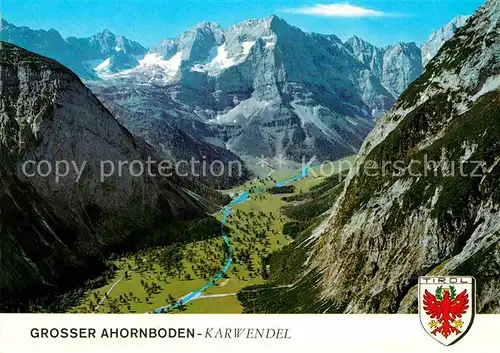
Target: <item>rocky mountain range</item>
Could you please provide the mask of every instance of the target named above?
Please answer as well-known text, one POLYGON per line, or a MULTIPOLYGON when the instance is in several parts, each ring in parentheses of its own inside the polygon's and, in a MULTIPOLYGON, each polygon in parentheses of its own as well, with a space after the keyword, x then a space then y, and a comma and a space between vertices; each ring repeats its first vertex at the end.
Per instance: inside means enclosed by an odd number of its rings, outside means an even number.
MULTIPOLYGON (((300 161, 302 156, 309 158, 316 155, 322 159, 335 158, 354 153, 373 124, 373 116, 389 108, 395 99, 365 65, 356 60, 337 37, 306 33, 273 15, 266 19, 245 21, 224 31, 214 23, 202 23, 176 39, 163 41, 149 52, 136 68, 119 73, 95 84, 106 86, 110 95, 97 94, 104 102, 115 101, 121 106, 134 111, 141 109, 137 102, 126 98, 133 88, 135 97, 148 97, 160 94, 167 99, 155 99, 155 115, 165 114, 168 121, 189 135, 227 149, 241 157, 270 157, 281 155, 291 160, 300 161)), ((133 126, 132 131, 141 127, 133 126)))
POLYGON ((423 275, 473 275, 477 281, 477 311, 487 313, 500 313, 500 188, 500 147, 498 139, 500 133, 500 0, 488 0, 442 47, 436 56, 427 65, 424 74, 405 91, 388 114, 381 118, 364 143, 346 180, 344 189, 326 221, 315 231, 309 241, 320 239, 306 267, 318 274, 319 301, 330 303, 327 311, 351 313, 407 313, 417 311, 417 278, 423 275))
MULTIPOLYGON (((304 32, 274 15, 264 19, 248 20, 224 30, 215 23, 203 22, 175 39, 165 40, 147 51, 139 44, 106 31, 89 38, 59 38, 57 48, 43 48, 42 53, 59 60, 78 73, 85 70, 81 76, 104 103, 128 128, 169 155, 179 156, 206 150, 211 159, 222 156, 226 162, 242 159, 255 162, 255 158, 281 156, 285 159, 296 162, 316 156, 319 160, 334 159, 355 153, 379 116, 390 108, 397 97, 422 71, 420 49, 413 43, 400 43, 380 49, 354 36, 344 43, 335 36, 304 32), (190 142, 185 145, 197 147, 184 153, 168 140, 172 128, 175 136, 186 135, 190 142), (72 64, 66 57, 76 58, 72 64)), ((40 51, 38 43, 54 31, 33 31, 33 41, 28 28, 15 26, 3 21, 2 35, 3 39, 35 51, 40 51)))
MULTIPOLYGON (((0 276, 0 289, 3 305, 11 299, 15 300, 56 288, 66 287, 94 273, 95 269, 102 265, 101 253, 126 242, 141 243, 159 226, 204 215, 204 210, 197 201, 183 191, 186 187, 198 192, 190 181, 158 176, 158 165, 152 167, 156 175, 141 172, 136 168, 121 168, 112 173, 110 164, 119 169, 119 161, 141 163, 146 166, 148 160, 158 161, 159 157, 152 147, 135 137, 120 124, 73 72, 55 61, 32 53, 8 43, 0 42, 0 182, 0 265, 2 269, 0 276), (72 166, 77 166, 81 173, 71 166, 64 176, 57 179, 54 170, 57 161, 66 161, 72 166), (36 164, 43 162, 45 166, 37 171, 36 164), (34 161, 23 169, 24 161, 34 161), (102 179, 103 172, 110 176, 102 179)), ((166 230, 161 239, 168 241, 170 235, 166 230)))
MULTIPOLYGON (((140 104, 132 111, 127 105, 118 103, 113 95, 113 100, 106 99, 106 94, 113 91, 101 86, 104 79, 124 70, 131 69, 139 65, 139 61, 148 51, 138 43, 105 30, 89 38, 80 38, 70 37, 64 40, 56 30, 42 30, 34 31, 26 27, 17 27, 2 19, 1 38, 24 48, 59 61, 77 73, 96 93, 100 94, 107 107, 120 122, 164 153, 162 157, 177 160, 190 160, 193 156, 198 164, 193 168, 187 167, 181 173, 188 173, 195 179, 211 184, 217 188, 229 187, 247 178, 250 174, 242 161, 235 155, 223 147, 208 143, 184 132, 174 125, 165 112, 159 100, 165 98, 163 93, 156 97, 153 86, 143 97, 136 96, 128 102, 134 106, 134 99, 140 104), (198 165, 205 162, 209 165, 214 161, 222 161, 224 165, 224 175, 215 177, 203 171, 198 165), (159 103, 160 107, 154 109, 159 103)), ((127 100, 135 91, 128 91, 127 100)), ((119 95, 123 91, 115 91, 114 94, 119 95)))

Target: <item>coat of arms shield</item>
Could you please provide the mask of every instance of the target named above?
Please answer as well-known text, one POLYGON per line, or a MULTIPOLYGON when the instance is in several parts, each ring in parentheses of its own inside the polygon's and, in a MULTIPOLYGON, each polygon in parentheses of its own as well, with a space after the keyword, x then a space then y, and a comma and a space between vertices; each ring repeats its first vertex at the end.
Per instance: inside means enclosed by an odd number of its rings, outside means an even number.
POLYGON ((444 345, 448 346, 454 344, 466 334, 472 325, 475 314, 475 280, 473 277, 459 276, 447 276, 431 277, 425 276, 419 278, 419 315, 421 323, 425 331, 433 338, 444 345))

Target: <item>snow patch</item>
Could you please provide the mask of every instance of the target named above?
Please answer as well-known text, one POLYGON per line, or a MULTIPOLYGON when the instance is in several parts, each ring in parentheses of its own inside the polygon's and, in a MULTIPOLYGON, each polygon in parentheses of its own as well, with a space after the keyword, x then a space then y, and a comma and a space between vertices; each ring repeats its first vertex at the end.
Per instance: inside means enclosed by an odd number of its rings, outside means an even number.
POLYGON ((115 78, 124 77, 130 75, 138 75, 147 79, 147 85, 154 81, 170 82, 179 70, 181 65, 182 57, 182 52, 178 52, 168 60, 165 60, 160 54, 154 53, 146 54, 144 58, 139 61, 139 66, 128 70, 123 71, 111 76, 111 78, 115 78))
POLYGON ((97 66, 95 67, 95 71, 99 72, 108 71, 110 67, 111 62, 111 58, 107 58, 101 63, 97 66))
POLYGON ((212 124, 235 124, 241 121, 249 119, 257 113, 261 112, 273 103, 272 102, 264 101, 259 101, 253 98, 249 98, 249 99, 242 101, 236 106, 232 109, 222 114, 217 115, 216 117, 207 121, 207 123, 212 124))
POLYGON ((177 52, 174 56, 167 60, 166 61, 163 57, 156 53, 152 53, 146 54, 142 60, 139 60, 139 65, 133 68, 121 71, 117 73, 113 73, 108 70, 111 58, 107 59, 96 67, 95 70, 101 78, 110 79, 116 79, 130 76, 140 78, 144 82, 141 84, 151 84, 152 81, 169 83, 179 70, 181 65, 182 57, 182 52, 177 52))
POLYGON ((228 57, 228 52, 227 52, 225 44, 223 44, 217 48, 217 54, 215 58, 211 61, 211 63, 217 65, 221 68, 225 68, 233 66, 235 63, 233 59, 228 57))
POLYGON ((223 44, 217 47, 214 47, 209 55, 209 62, 205 64, 197 64, 193 66, 192 71, 201 72, 206 72, 210 75, 215 75, 224 69, 235 65, 235 61, 231 58, 228 57, 228 52, 227 52, 225 44, 223 44), (216 55, 214 57, 213 54, 214 49, 216 51, 216 55))
POLYGON ((197 64, 193 66, 191 70, 197 72, 202 72, 207 73, 212 76, 218 75, 221 71, 228 68, 239 64, 245 61, 255 43, 254 41, 246 41, 241 44, 241 52, 236 55, 231 57, 228 52, 225 43, 217 47, 212 48, 211 52, 208 56, 206 63, 197 64))
POLYGON ((292 102, 291 105, 294 109, 295 114, 298 116, 301 121, 303 129, 307 123, 311 124, 319 128, 328 138, 336 134, 319 118, 317 114, 319 106, 312 107, 308 106, 305 106, 292 102))
POLYGON ((272 35, 267 35, 269 36, 262 36, 261 38, 265 43, 265 48, 271 48, 275 46, 276 42, 276 36, 272 35))
POLYGON ((474 102, 479 98, 484 95, 488 93, 492 92, 500 88, 500 75, 496 75, 498 76, 493 76, 489 77, 483 85, 480 91, 474 95, 471 99, 474 102))
POLYGON ((242 43, 243 50, 243 54, 246 55, 248 55, 250 52, 255 43, 255 41, 246 41, 242 43))
POLYGON ((468 141, 464 141, 462 144, 462 148, 464 149, 464 155, 460 157, 460 161, 463 162, 469 160, 469 159, 475 151, 477 149, 478 145, 475 143, 469 143, 468 141))
POLYGON ((164 70, 167 73, 173 76, 179 69, 181 64, 182 58, 182 52, 178 52, 168 60, 164 60, 158 53, 147 54, 143 59, 139 61, 140 66, 143 67, 154 66, 164 70))

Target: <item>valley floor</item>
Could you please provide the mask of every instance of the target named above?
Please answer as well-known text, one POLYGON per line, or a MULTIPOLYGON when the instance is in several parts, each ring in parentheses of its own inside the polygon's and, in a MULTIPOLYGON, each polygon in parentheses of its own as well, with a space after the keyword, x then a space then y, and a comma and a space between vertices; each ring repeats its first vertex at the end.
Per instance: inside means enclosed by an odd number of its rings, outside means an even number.
MULTIPOLYGON (((187 244, 153 248, 122 256, 112 261, 117 269, 115 275, 106 285, 86 292, 80 304, 72 308, 69 312, 88 313, 149 313, 158 308, 172 305, 186 295, 202 287, 220 272, 226 261, 227 250, 221 235, 212 238, 187 244)), ((282 197, 303 193, 326 178, 318 173, 311 173, 308 177, 289 183, 295 188, 291 194, 273 194, 267 191, 276 184, 276 179, 281 180, 294 176, 298 171, 277 171, 269 175, 251 181, 237 188, 225 192, 233 196, 244 191, 250 191, 250 197, 246 202, 232 206, 233 213, 227 220, 225 232, 231 245, 233 262, 226 275, 189 303, 181 305, 170 312, 196 313, 240 313, 244 310, 236 295, 243 288, 265 283, 269 275, 269 267, 265 263, 265 257, 293 241, 291 237, 283 234, 283 225, 290 220, 280 211, 286 203, 282 197)), ((214 216, 221 222, 223 215, 220 213, 214 216)), ((335 164, 334 168, 342 168, 335 164)))

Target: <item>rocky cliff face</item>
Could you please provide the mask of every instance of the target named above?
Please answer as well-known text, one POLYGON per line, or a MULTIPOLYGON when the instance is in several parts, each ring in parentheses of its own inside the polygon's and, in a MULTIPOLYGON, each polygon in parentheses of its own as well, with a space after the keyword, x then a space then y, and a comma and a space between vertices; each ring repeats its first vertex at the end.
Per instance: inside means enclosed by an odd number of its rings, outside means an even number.
POLYGON ((400 43, 386 48, 384 53, 382 71, 382 77, 381 82, 386 87, 397 97, 414 81, 419 77, 422 71, 421 54, 420 50, 415 43, 400 43))
MULTIPOLYGON (((147 164, 147 159, 156 160, 156 153, 147 145, 128 132, 81 82, 75 74, 55 61, 39 56, 7 43, 0 42, 0 143, 2 160, 0 200, 1 204, 1 233, 0 254, 2 265, 0 284, 3 300, 13 295, 25 294, 41 285, 52 286, 60 283, 61 279, 70 274, 66 269, 80 268, 100 253, 104 247, 119 243, 139 234, 144 238, 148 226, 155 223, 158 218, 167 223, 177 219, 188 219, 202 214, 201 209, 181 191, 176 181, 141 173, 137 168, 119 168, 119 162, 147 164), (52 172, 46 177, 40 176, 32 164, 22 172, 21 164, 27 160, 46 161, 54 168, 56 161, 67 161, 71 165, 84 166, 79 181, 74 167, 70 168, 67 175, 57 180, 52 172), (115 173, 101 181, 101 171, 110 172, 111 164, 115 166, 115 173)), ((47 165, 41 169, 45 174, 47 165)))
POLYGON ((365 65, 370 68, 371 72, 378 77, 383 85, 396 97, 397 97, 415 80, 419 77, 422 71, 421 52, 415 43, 398 43, 394 45, 383 48, 376 47, 360 38, 353 36, 346 41, 345 46, 352 52, 353 56, 365 65))
POLYGON ((4 43, 2 49, 2 131, 1 142, 19 155, 20 160, 49 161, 65 160, 74 162, 79 166, 86 162, 85 172, 78 183, 74 183, 76 175, 71 174, 57 182, 52 178, 43 179, 35 178, 30 181, 40 192, 49 197, 60 197, 65 201, 77 200, 83 202, 93 202, 105 208, 116 208, 129 206, 137 201, 141 204, 155 202, 161 190, 154 180, 145 176, 135 177, 124 167, 122 176, 114 175, 102 184, 98 183, 101 161, 145 161, 151 152, 144 143, 137 140, 123 127, 114 118, 73 73, 58 64, 4 43))
POLYGON ((178 172, 182 174, 187 174, 191 179, 196 180, 218 190, 240 184, 243 180, 247 180, 251 174, 244 162, 222 144, 218 144, 211 139, 209 143, 205 140, 211 133, 204 124, 196 120, 192 121, 170 113, 168 109, 170 96, 162 87, 150 87, 136 86, 132 96, 130 91, 118 91, 113 87, 108 87, 93 83, 88 83, 94 93, 100 98, 103 103, 122 124, 160 151, 163 158, 173 161, 186 161, 178 164, 180 167, 194 158, 194 163, 187 165, 178 172), (220 174, 218 167, 219 163, 223 163, 224 168, 220 174), (214 173, 210 171, 210 166, 215 166, 214 173), (209 167, 204 168, 203 163, 209 167))
POLYGON ((422 56, 422 63, 424 68, 430 60, 436 55, 445 42, 449 40, 459 28, 465 24, 467 20, 470 16, 457 16, 451 21, 447 24, 433 33, 426 42, 422 44, 421 48, 422 56))
POLYGON ((416 287, 418 275, 474 275, 478 283, 478 312, 500 313, 500 188, 500 146, 498 142, 500 131, 500 0, 489 0, 454 35, 427 66, 424 74, 403 93, 390 113, 381 118, 365 142, 347 179, 345 189, 322 228, 324 232, 316 232, 315 237, 322 235, 311 266, 321 272, 320 287, 322 300, 335 303, 328 310, 352 313, 416 312, 416 287))
POLYGON ((15 174, 15 162, 8 157, 9 149, 1 144, 0 167, 0 265, 2 269, 0 276, 0 306, 3 312, 16 312, 22 299, 33 298, 47 290, 61 288, 69 289, 83 277, 95 275, 104 268, 98 252, 106 245, 94 232, 81 214, 62 205, 47 200, 30 185, 21 181, 15 174), (85 268, 85 276, 82 276, 82 268, 85 268))

